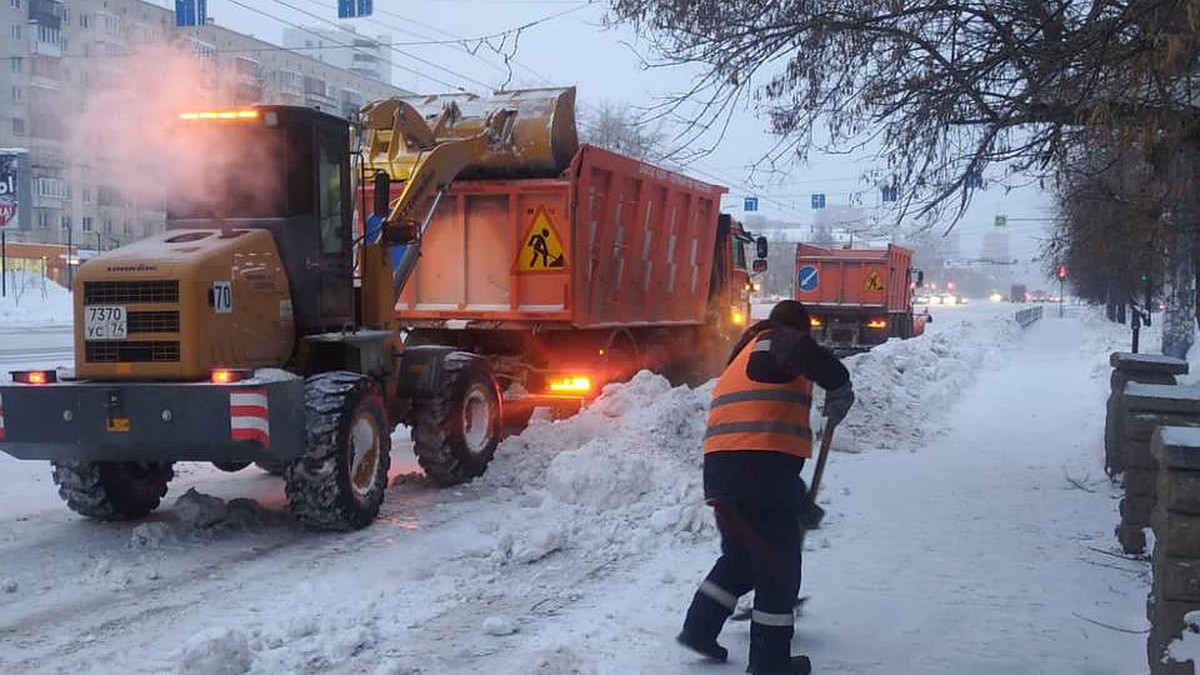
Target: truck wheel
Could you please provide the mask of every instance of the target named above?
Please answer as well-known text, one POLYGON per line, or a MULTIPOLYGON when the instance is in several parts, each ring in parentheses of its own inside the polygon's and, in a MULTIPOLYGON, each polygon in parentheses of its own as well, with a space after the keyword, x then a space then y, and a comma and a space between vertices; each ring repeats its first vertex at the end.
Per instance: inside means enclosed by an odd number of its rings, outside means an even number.
POLYGON ((54 481, 61 497, 71 510, 90 518, 113 521, 141 518, 157 508, 174 474, 171 463, 145 462, 67 462, 52 462, 54 481))
POLYGON ((305 386, 306 447, 304 455, 284 468, 285 490, 293 514, 307 527, 323 530, 346 531, 359 529, 371 523, 378 514, 387 485, 391 443, 383 397, 377 383, 368 377, 352 372, 329 372, 309 377, 305 386))
POLYGON ((493 457, 501 435, 502 413, 497 382, 486 361, 461 352, 447 354, 443 363, 444 382, 440 392, 429 398, 414 402, 413 428, 414 452, 420 465, 431 480, 444 487, 466 482, 482 474, 493 457))
POLYGON ((213 462, 213 466, 222 471, 232 473, 236 473, 249 466, 251 462, 247 461, 237 461, 235 462, 213 462))

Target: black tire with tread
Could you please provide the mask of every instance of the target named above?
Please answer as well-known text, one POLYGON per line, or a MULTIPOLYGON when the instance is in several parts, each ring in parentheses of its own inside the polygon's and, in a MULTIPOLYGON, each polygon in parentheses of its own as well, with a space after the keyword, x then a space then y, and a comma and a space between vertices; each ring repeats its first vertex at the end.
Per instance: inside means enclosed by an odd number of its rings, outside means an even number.
POLYGON ((171 463, 141 462, 105 462, 65 461, 52 463, 53 479, 61 497, 72 511, 90 518, 107 521, 129 520, 144 517, 158 507, 174 474, 171 463))
POLYGON ((285 466, 286 493, 291 511, 306 527, 319 530, 352 531, 369 525, 377 516, 386 490, 391 448, 390 433, 382 394, 379 385, 369 377, 352 372, 336 371, 315 375, 307 379, 305 389, 306 448, 304 456, 285 466), (354 420, 361 414, 372 415, 379 433, 374 487, 364 498, 356 494, 350 478, 349 436, 354 420))
POLYGON ((454 352, 447 355, 443 364, 445 380, 438 394, 430 398, 414 401, 414 419, 412 433, 415 453, 419 464, 431 480, 441 486, 450 486, 467 482, 483 474, 493 457, 502 433, 502 412, 496 379, 486 361, 468 353, 454 352), (483 384, 490 391, 491 417, 491 437, 481 452, 475 454, 467 447, 462 426, 464 400, 472 385, 483 384))

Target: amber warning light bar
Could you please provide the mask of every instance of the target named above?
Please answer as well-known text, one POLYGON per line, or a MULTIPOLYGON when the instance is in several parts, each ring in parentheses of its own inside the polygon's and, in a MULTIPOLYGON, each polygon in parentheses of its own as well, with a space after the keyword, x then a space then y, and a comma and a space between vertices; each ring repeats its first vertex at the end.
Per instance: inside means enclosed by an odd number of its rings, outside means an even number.
POLYGON ((255 110, 227 110, 221 111, 186 112, 179 115, 180 119, 185 120, 251 120, 258 119, 259 115, 259 111, 255 110))

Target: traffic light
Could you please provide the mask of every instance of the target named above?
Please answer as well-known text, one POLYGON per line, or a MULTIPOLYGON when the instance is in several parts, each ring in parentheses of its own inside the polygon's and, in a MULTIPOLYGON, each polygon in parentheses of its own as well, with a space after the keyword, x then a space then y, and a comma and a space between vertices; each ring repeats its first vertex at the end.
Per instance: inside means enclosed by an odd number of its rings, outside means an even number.
POLYGON ((1065 280, 1067 277, 1067 267, 1064 265, 1058 265, 1057 276, 1059 280, 1065 280))

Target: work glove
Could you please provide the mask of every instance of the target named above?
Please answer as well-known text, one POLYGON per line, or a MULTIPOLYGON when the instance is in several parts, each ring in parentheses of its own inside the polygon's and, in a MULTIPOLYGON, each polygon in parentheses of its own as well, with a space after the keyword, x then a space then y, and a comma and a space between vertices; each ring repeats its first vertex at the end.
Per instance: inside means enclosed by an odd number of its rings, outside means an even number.
POLYGON ((847 382, 841 386, 826 392, 824 408, 824 414, 828 424, 836 426, 845 418, 855 400, 851 382, 847 382))

